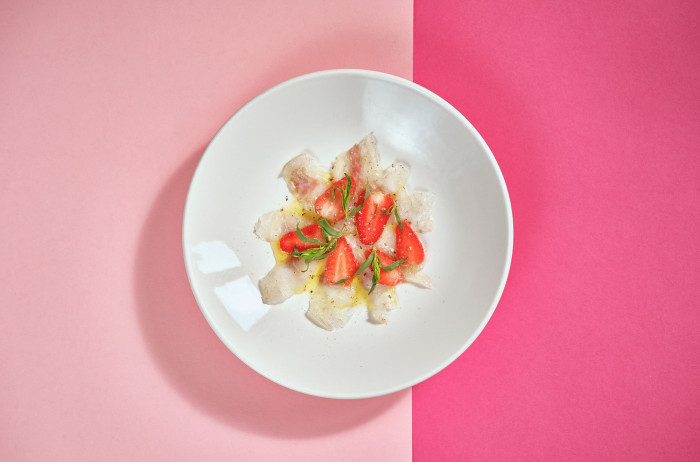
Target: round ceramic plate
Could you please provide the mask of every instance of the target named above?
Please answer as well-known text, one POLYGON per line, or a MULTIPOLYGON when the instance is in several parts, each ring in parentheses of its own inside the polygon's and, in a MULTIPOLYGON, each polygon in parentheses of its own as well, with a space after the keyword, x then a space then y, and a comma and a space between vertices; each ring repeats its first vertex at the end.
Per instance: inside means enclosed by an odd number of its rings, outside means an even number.
POLYGON ((512 254, 512 216, 506 186, 494 157, 480 135, 460 113, 435 94, 407 80, 381 73, 357 70, 333 70, 304 75, 281 84, 254 98, 225 123, 207 148, 194 175, 186 201, 183 232, 185 264, 193 292, 209 324, 229 349, 254 370, 285 387, 313 395, 337 398, 364 398, 395 392, 425 380, 447 366, 474 341, 494 311, 505 284, 512 254), (398 160, 410 166, 409 188, 433 192, 435 230, 423 236, 428 260, 424 269, 435 285, 431 291, 404 284, 397 287, 398 304, 385 325, 368 323, 366 313, 358 311, 346 327, 330 332, 323 330, 307 320, 308 295, 297 295, 277 306, 265 306, 261 301, 257 282, 276 264, 270 245, 253 235, 253 228, 260 215, 283 205, 288 191, 280 173, 285 162, 305 150, 312 151, 329 170, 333 159, 371 132, 375 132, 382 168, 398 160))

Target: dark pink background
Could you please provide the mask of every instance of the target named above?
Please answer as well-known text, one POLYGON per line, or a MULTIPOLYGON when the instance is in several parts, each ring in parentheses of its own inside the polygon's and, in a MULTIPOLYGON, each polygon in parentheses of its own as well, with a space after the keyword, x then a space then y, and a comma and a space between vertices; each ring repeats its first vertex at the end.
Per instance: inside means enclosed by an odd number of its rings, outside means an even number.
POLYGON ((515 240, 512 268, 501 303, 481 336, 453 365, 413 390, 414 461, 455 460, 696 460, 700 457, 700 292, 699 288, 700 160, 700 2, 686 1, 561 2, 553 1, 521 1, 459 2, 415 0, 414 80, 449 100, 475 125, 492 149, 504 173, 513 205, 515 240))

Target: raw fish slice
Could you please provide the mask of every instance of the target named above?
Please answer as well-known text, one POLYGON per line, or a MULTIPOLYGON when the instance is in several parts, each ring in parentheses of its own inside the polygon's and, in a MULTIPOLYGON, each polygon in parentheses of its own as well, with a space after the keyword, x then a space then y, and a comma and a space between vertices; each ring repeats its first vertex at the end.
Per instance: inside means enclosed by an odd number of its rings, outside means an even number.
POLYGON ((293 295, 301 291, 309 280, 314 274, 320 262, 316 261, 311 263, 309 270, 305 272, 292 262, 289 264, 281 264, 277 265, 264 277, 260 280, 259 285, 263 303, 270 305, 274 305, 282 303, 293 295))
POLYGON ((370 133, 357 144, 337 157, 333 164, 332 173, 334 180, 340 180, 346 172, 353 177, 357 183, 357 187, 356 191, 359 193, 364 191, 365 184, 368 180, 372 185, 381 173, 376 145, 376 139, 373 133, 370 133))
POLYGON ((344 229, 344 234, 349 235, 356 235, 356 227, 355 216, 348 219, 344 219, 338 222, 334 223, 334 227, 337 229, 344 229))
POLYGON ((405 266, 401 266, 401 270, 404 276, 404 282, 410 283, 422 288, 432 289, 433 287, 430 277, 428 275, 421 271, 420 267, 416 265, 409 265, 405 266))
POLYGON ((389 286, 377 285, 374 290, 369 296, 369 301, 368 320, 373 323, 378 324, 384 324, 387 322, 388 312, 396 307, 396 300, 394 288, 389 286))
POLYGON ((296 293, 297 290, 303 287, 294 269, 287 265, 276 265, 267 275, 260 280, 259 285, 263 303, 270 305, 280 304, 296 293))
POLYGON ((290 191, 293 193, 301 205, 306 209, 313 210, 314 203, 317 197, 324 193, 330 186, 328 171, 321 167, 317 158, 308 152, 304 152, 290 160, 283 168, 282 175, 286 182, 290 191))
POLYGON ((308 270, 305 261, 301 258, 291 258, 287 263, 296 271, 303 274, 305 284, 312 278, 316 277, 316 275, 318 268, 322 263, 322 261, 316 260, 309 263, 308 270))
POLYGON ((309 308, 306 313, 307 318, 323 329, 331 331, 337 328, 342 328, 348 323, 355 311, 355 307, 351 307, 355 294, 354 287, 350 286, 345 287, 324 285, 317 287, 310 299, 310 303, 309 308))
MULTIPOLYGON (((392 255, 395 253, 396 245, 396 237, 395 226, 393 226, 393 221, 386 226, 380 237, 375 244, 376 247, 383 252, 392 255)), ((392 220, 394 220, 392 215, 392 220)))
POLYGON ((344 236, 346 240, 352 250, 354 258, 358 264, 362 263, 366 258, 365 254, 365 250, 369 246, 365 246, 360 242, 358 237, 354 234, 349 234, 344 236))
MULTIPOLYGON (((300 220, 294 215, 288 212, 279 210, 274 210, 261 216, 254 227, 254 233, 261 239, 270 242, 277 240, 289 232, 296 229, 296 225, 300 220)), ((300 227, 305 226, 300 222, 300 227)))
POLYGON ((399 163, 394 163, 386 169, 382 171, 377 180, 376 184, 384 193, 394 194, 406 186, 409 174, 409 169, 405 164, 399 163))
POLYGON ((409 195, 403 187, 396 195, 395 201, 401 220, 410 221, 413 231, 424 233, 431 231, 434 225, 432 214, 432 208, 434 201, 434 195, 424 191, 416 191, 409 195))

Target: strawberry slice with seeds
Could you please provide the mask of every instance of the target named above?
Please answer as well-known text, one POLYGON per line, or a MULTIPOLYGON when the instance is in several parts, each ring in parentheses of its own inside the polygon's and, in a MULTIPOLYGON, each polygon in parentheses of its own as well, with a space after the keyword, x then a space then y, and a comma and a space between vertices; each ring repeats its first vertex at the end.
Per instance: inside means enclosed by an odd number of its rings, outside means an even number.
POLYGON ((334 284, 340 280, 347 279, 344 283, 337 284, 347 286, 352 282, 352 278, 358 267, 351 248, 344 237, 340 237, 337 241, 336 247, 331 254, 327 257, 325 269, 325 275, 326 281, 330 284, 334 284))
POLYGON ((405 264, 419 264, 423 262, 425 258, 424 248, 419 238, 410 226, 410 222, 402 221, 403 231, 400 226, 396 226, 396 251, 398 259, 406 258, 405 264))
MULTIPOLYGON (((380 284, 389 286, 393 286, 403 281, 404 277, 399 268, 394 268, 393 270, 387 271, 380 269, 380 274, 378 282, 380 284)), ((375 248, 376 255, 379 259, 381 266, 387 267, 396 261, 387 254, 375 248)), ((366 257, 369 257, 371 250, 366 250, 366 257)))
MULTIPOLYGON (((343 196, 348 184, 348 179, 345 177, 335 182, 320 196, 316 200, 314 206, 315 212, 322 217, 327 219, 330 223, 334 223, 346 217, 343 207, 343 196)), ((350 202, 354 196, 356 185, 354 178, 350 177, 352 181, 350 187, 349 198, 350 202)))
MULTIPOLYGON (((291 253, 295 252, 295 249, 300 252, 312 248, 320 247, 320 245, 302 241, 294 230, 284 235, 280 240, 280 249, 286 253, 291 253)), ((311 224, 301 229, 302 234, 306 237, 324 242, 323 234, 319 225, 317 224, 311 224)))
POLYGON ((371 192, 366 199, 362 208, 358 212, 356 216, 356 224, 358 236, 360 240, 363 244, 370 245, 374 244, 380 237, 389 218, 392 207, 394 203, 392 197, 379 191, 371 192))

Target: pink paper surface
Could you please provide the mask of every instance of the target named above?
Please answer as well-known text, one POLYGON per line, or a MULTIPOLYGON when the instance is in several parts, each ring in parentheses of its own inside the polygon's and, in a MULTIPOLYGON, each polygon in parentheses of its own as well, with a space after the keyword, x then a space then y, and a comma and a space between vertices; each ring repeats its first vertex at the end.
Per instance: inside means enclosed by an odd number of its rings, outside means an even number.
POLYGON ((699 460, 700 456, 700 279, 700 147, 700 3, 691 1, 585 2, 522 1, 460 2, 416 0, 414 39, 414 80, 449 100, 475 125, 492 149, 504 173, 512 200, 515 236, 512 270, 501 302, 481 336, 455 363, 433 378, 413 388, 414 461, 459 460, 699 460))
POLYGON ((210 138, 234 111, 259 92, 290 77, 321 69, 344 67, 375 69, 410 78, 412 67, 412 3, 406 0, 335 2, 314 1, 207 2, 124 1, 0 2, 0 197, 2 257, 0 268, 0 460, 404 460, 411 458, 411 390, 387 397, 358 401, 335 401, 308 397, 273 384, 246 367, 218 340, 201 315, 188 286, 181 252, 181 218, 187 188, 197 162, 210 138))

